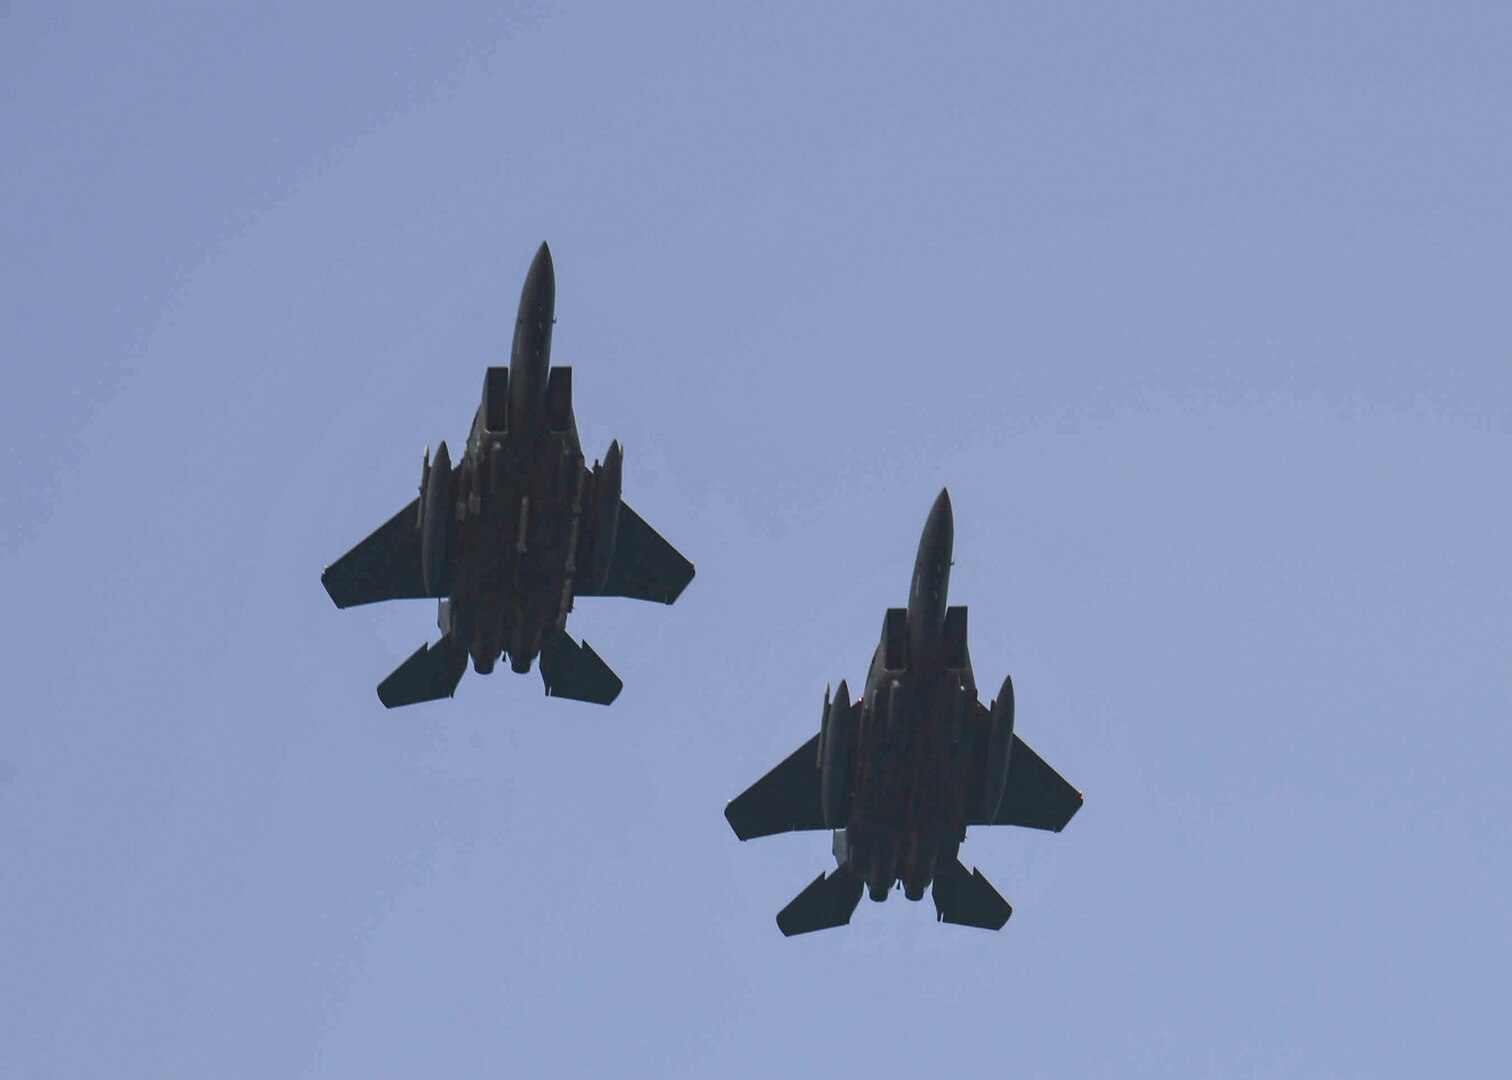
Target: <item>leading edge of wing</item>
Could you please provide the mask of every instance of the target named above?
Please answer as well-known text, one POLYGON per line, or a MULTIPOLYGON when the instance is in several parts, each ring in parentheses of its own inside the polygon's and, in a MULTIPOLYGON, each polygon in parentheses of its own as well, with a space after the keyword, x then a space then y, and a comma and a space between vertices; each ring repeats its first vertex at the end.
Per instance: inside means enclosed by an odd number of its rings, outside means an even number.
POLYGON ((619 509, 614 550, 607 579, 602 590, 593 590, 581 573, 574 591, 581 596, 616 596, 671 604, 678 598, 696 573, 693 564, 662 537, 626 503, 621 502, 619 509))
POLYGON ((817 759, 819 734, 815 735, 726 806, 725 816, 739 839, 744 840, 791 831, 822 830, 826 828, 822 815, 820 796, 820 771, 817 759))
POLYGON ((1008 780, 1002 802, 994 819, 986 824, 1011 825, 1057 832, 1061 831, 1082 806, 1084 796, 1015 734, 1009 763, 1008 780))
POLYGON ((421 569, 421 536, 415 525, 419 497, 413 499, 370 535, 325 569, 322 575, 322 583, 338 608, 342 608, 393 599, 423 598, 426 594, 421 569))

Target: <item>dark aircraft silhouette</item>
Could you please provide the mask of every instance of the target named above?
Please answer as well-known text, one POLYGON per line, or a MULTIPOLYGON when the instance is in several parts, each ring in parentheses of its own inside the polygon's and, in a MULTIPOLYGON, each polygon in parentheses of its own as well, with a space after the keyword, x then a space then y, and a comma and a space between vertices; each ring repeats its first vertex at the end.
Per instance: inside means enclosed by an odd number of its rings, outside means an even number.
POLYGON ((832 700, 827 689, 821 731, 727 806, 726 817, 740 840, 788 831, 833 829, 837 870, 818 877, 777 915, 778 927, 788 936, 848 924, 864 890, 880 902, 900 880, 908 900, 919 900, 931 883, 939 921, 997 930, 1006 923, 1012 909, 978 870, 968 872, 957 856, 968 826, 1001 824, 1060 831, 1082 805, 1082 796, 1013 733, 1014 702, 1011 678, 1005 678, 997 699, 988 707, 979 701, 967 647, 967 609, 946 606, 954 527, 948 493, 942 490, 933 506, 920 541, 907 609, 888 609, 862 697, 852 703, 844 680, 832 700))
POLYGON ((555 292, 553 261, 544 242, 533 260, 523 288, 509 366, 488 368, 481 401, 461 461, 453 468, 444 441, 432 460, 426 451, 419 496, 323 572, 322 582, 338 608, 400 598, 439 597, 440 641, 417 650, 378 686, 379 699, 389 708, 452 696, 470 657, 477 673, 489 673, 504 654, 515 672, 528 672, 537 655, 547 694, 606 705, 616 698, 623 683, 588 645, 574 643, 563 627, 577 597, 616 596, 673 603, 694 575, 694 567, 621 500, 622 451, 616 440, 602 462, 586 468, 572 408, 572 368, 549 366, 555 292))

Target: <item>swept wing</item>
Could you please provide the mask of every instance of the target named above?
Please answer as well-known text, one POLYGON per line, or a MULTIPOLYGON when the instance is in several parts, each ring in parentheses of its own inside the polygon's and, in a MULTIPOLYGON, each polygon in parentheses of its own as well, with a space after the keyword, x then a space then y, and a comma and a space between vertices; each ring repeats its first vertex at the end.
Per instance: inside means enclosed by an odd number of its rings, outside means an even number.
POLYGON ((416 526, 418 496, 322 573, 322 582, 338 609, 392 599, 421 598, 426 596, 421 567, 421 535, 416 526))
POLYGON ((587 567, 580 568, 574 583, 574 591, 577 596, 617 596, 672 604, 695 575, 693 565, 653 529, 625 502, 619 508, 616 538, 609 572, 603 588, 594 590, 587 567))
POLYGON ((820 796, 820 769, 818 763, 818 733, 726 806, 725 816, 740 840, 786 832, 824 829, 820 796))

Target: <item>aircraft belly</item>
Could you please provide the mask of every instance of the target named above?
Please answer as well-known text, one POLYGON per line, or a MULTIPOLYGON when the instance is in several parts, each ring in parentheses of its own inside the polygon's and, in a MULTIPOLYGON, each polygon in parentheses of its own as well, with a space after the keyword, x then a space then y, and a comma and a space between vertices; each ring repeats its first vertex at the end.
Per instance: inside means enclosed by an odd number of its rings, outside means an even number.
POLYGON ((868 713, 853 823, 842 841, 837 837, 836 860, 863 881, 872 900, 883 900, 894 883, 901 882, 907 899, 919 900, 925 895, 941 862, 953 860, 965 827, 965 776, 958 716, 965 691, 961 671, 934 671, 910 673, 874 670, 868 689, 868 713))
MULTIPOLYGON (((445 443, 423 457, 420 494, 322 572, 322 585, 338 608, 406 598, 436 597, 442 641, 419 649, 379 686, 379 697, 388 708, 451 696, 469 656, 478 672, 488 672, 506 652, 515 671, 526 672, 539 656, 548 694, 607 706, 623 686, 614 671, 587 645, 569 639, 564 628, 577 596, 620 596, 671 604, 694 576, 694 566, 621 499, 622 449, 614 442, 602 469, 587 471, 573 408, 572 369, 549 363, 555 298, 554 266, 544 242, 535 254, 522 289, 508 367, 490 366, 485 372, 482 398, 455 468, 445 443)), ((820 889, 818 919, 836 918, 851 894, 851 881, 820 889)))

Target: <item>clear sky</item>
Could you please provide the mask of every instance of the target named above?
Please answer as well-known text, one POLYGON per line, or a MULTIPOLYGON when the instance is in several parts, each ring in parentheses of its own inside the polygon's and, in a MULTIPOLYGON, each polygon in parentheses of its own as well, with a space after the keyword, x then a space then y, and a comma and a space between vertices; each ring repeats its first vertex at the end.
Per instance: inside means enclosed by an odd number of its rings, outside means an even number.
POLYGON ((0 1077, 521 1077, 525 1076, 1503 1077, 1512 1056, 1512 376, 1511 15, 1505 3, 809 5, 0 4, 0 435, 4 714, 0 730, 0 1077), (453 701, 386 713, 373 685, 435 629, 431 603, 335 611, 319 571, 414 495, 424 445, 463 439, 488 365, 505 361, 522 275, 543 238, 558 267, 556 360, 574 365, 579 424, 590 455, 624 441, 626 498, 699 566, 676 607, 584 600, 570 623, 626 680, 612 709, 544 699, 538 676, 468 676, 453 701), (974 830, 962 851, 1016 907, 1002 934, 937 925, 931 904, 864 902, 849 928, 785 941, 773 914, 832 860, 823 833, 736 842, 723 805, 816 730, 825 683, 862 677, 886 607, 903 603, 918 530, 941 485, 956 506, 954 602, 969 604, 978 679, 1016 678, 1019 733, 1087 796, 1064 834, 974 830))

